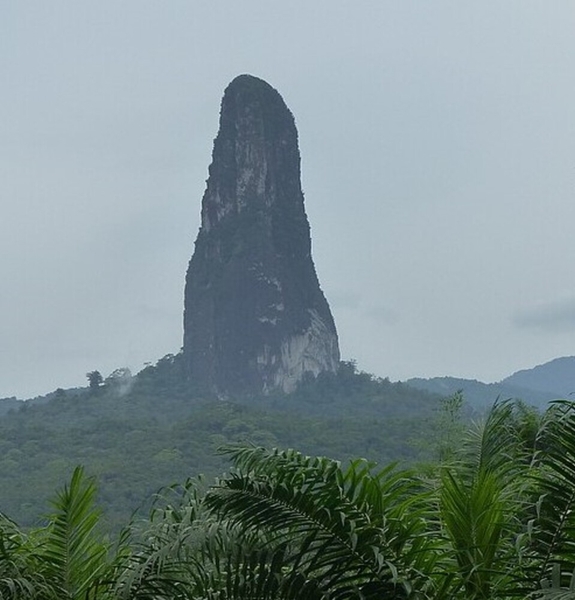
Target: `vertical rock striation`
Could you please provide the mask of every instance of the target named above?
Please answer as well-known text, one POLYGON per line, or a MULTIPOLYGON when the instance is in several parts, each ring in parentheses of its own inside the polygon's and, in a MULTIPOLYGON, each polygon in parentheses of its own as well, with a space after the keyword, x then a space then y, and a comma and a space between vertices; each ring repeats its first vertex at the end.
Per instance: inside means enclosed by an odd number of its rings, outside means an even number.
POLYGON ((201 225, 186 277, 184 321, 184 358, 191 380, 221 395, 249 393, 268 393, 275 390, 292 391, 306 373, 335 372, 340 361, 337 334, 328 304, 320 288, 311 255, 311 239, 301 186, 297 132, 292 114, 277 91, 262 80, 248 75, 240 75, 229 84, 222 100, 219 131, 215 140, 207 187, 202 200, 201 225))

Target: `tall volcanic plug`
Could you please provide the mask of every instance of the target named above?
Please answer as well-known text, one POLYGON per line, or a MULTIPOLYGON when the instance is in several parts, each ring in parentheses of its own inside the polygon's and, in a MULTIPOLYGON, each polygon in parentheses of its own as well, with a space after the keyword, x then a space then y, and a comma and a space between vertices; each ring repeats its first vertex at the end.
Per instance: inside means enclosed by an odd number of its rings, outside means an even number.
POLYGON ((338 338, 330 308, 320 288, 311 255, 311 239, 301 186, 298 138, 293 117, 279 93, 263 80, 249 75, 239 75, 225 90, 221 106, 219 131, 215 140, 207 185, 202 201, 201 225, 186 276, 184 322, 184 361, 191 381, 222 396, 250 393, 268 393, 275 390, 291 392, 306 373, 336 372, 339 362, 338 338))

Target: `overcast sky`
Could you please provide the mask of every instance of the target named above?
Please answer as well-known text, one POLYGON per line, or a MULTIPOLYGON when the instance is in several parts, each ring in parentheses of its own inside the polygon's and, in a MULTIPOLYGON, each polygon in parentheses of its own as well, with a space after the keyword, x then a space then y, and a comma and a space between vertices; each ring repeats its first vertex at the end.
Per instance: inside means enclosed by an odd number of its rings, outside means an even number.
POLYGON ((63 387, 86 385, 86 371, 130 367, 134 372, 181 347, 184 277, 199 225, 199 214, 224 87, 239 73, 250 73, 266 80, 279 91, 294 114, 299 131, 303 181, 317 272, 337 323, 343 359, 356 358, 359 368, 393 380, 446 374, 495 382, 515 371, 575 352, 575 8, 573 0, 391 1, 301 0, 297 1, 63 0, 6 0, 0 3, 0 278, 0 395, 25 398, 63 387))

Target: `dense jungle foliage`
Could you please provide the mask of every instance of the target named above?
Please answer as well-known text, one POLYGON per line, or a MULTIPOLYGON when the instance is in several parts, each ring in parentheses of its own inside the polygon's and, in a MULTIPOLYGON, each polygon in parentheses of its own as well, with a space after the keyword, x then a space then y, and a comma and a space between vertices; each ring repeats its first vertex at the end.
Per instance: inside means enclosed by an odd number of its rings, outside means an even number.
POLYGON ((117 531, 136 509, 146 510, 145 500, 161 487, 200 474, 210 479, 228 469, 228 460, 216 453, 219 446, 242 441, 265 447, 294 447, 307 454, 330 456, 343 461, 358 455, 383 464, 396 459, 411 463, 436 459, 437 433, 442 428, 439 397, 359 372, 352 363, 343 363, 338 375, 328 374, 304 381, 295 394, 218 400, 194 389, 183 375, 180 356, 168 356, 133 377, 123 368, 104 378, 95 371, 88 373, 89 387, 72 390, 57 390, 46 397, 24 402, 19 410, 15 410, 13 401, 8 403, 12 410, 0 418, 0 509, 26 527, 38 524, 45 510, 44 499, 65 482, 76 465, 81 464, 98 480, 98 500, 103 509, 109 529, 117 531))
MULTIPOLYGON (((96 485, 77 467, 69 483, 58 493, 45 525, 26 531, 4 516, 0 522, 0 598, 137 599, 317 599, 506 600, 516 598, 574 599, 575 545, 575 403, 556 402, 542 415, 510 401, 495 405, 483 422, 466 428, 452 427, 444 445, 443 460, 427 467, 406 469, 390 465, 377 467, 360 458, 345 465, 331 459, 306 456, 296 451, 237 445, 224 449, 234 467, 211 486, 195 478, 164 490, 156 499, 146 519, 134 519, 113 539, 101 534, 100 514, 95 504, 96 485)), ((456 397, 446 407, 447 415, 456 416, 461 399, 456 397)))

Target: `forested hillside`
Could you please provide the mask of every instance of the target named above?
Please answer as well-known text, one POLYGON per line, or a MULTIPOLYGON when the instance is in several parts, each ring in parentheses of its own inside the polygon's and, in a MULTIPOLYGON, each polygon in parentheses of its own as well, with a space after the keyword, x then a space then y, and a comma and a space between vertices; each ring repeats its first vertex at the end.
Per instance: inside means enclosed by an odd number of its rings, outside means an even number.
POLYGON ((382 463, 400 459, 408 463, 432 460, 435 456, 434 426, 439 418, 439 397, 359 372, 352 363, 343 363, 338 374, 326 374, 304 381, 295 394, 220 400, 192 389, 182 376, 181 356, 168 356, 133 377, 120 370, 101 385, 68 391, 60 389, 44 398, 24 403, 19 410, 13 410, 0 419, 0 510, 25 525, 36 523, 45 510, 45 499, 68 478, 76 465, 84 465, 87 472, 98 477, 99 497, 110 526, 115 527, 122 523, 160 487, 202 473, 210 478, 228 469, 227 459, 217 454, 217 448, 228 443, 242 441, 268 447, 293 447, 305 453, 328 456, 343 460, 359 456, 382 463))
MULTIPOLYGON (((186 599, 223 600, 254 598, 261 600, 341 599, 452 600, 573 599, 575 563, 573 498, 575 493, 575 408, 572 402, 556 402, 541 415, 519 403, 506 402, 495 405, 481 422, 466 426, 456 419, 443 458, 422 470, 391 465, 374 466, 359 458, 344 466, 330 458, 307 456, 293 449, 274 450, 237 444, 224 449, 234 467, 211 485, 194 478, 162 490, 146 513, 127 522, 120 535, 103 532, 96 498, 97 484, 79 467, 53 497, 45 523, 28 530, 0 514, 0 597, 20 600, 67 598, 186 599)), ((448 410, 460 408, 460 396, 445 405, 448 410)))

